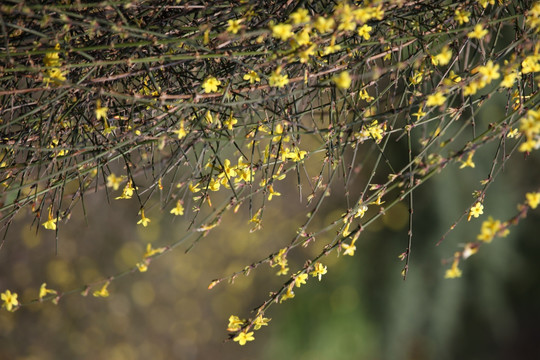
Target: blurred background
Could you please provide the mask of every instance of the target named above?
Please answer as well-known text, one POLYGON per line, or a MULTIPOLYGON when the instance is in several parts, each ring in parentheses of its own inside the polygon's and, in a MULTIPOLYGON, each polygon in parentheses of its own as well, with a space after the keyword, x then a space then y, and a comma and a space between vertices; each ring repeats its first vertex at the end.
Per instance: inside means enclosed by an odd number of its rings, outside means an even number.
MULTIPOLYGON (((286 278, 274 276, 276 270, 264 265, 230 284, 223 283, 208 291, 210 281, 239 270, 288 244, 307 213, 305 204, 299 203, 293 175, 276 189, 282 193, 266 208, 263 229, 250 234, 249 214, 243 208, 236 214, 226 214, 221 224, 186 254, 187 244, 153 261, 146 273, 134 273, 111 283, 108 299, 74 294, 62 298, 58 306, 48 302, 24 307, 14 313, 0 310, 0 359, 42 360, 55 359, 319 359, 539 359, 538 324, 540 313, 539 210, 532 211, 506 238, 498 238, 461 264, 463 278, 443 279, 449 264, 442 264, 466 242, 475 240, 482 222, 489 215, 504 221, 517 213, 516 204, 523 202, 525 193, 537 190, 540 162, 537 152, 526 158, 516 153, 488 191, 483 216, 468 222, 461 222, 440 245, 435 245, 448 229, 470 206, 473 192, 492 167, 495 144, 480 148, 475 155, 476 169, 460 169, 458 164, 450 165, 414 193, 414 232, 409 275, 404 282, 400 274, 404 264, 397 258, 407 247, 407 205, 397 205, 364 232, 356 244, 357 251, 354 257, 333 254, 321 260, 329 269, 320 282, 310 277, 307 284, 295 290, 296 298, 271 307, 266 316, 272 318, 270 325, 255 332, 256 339, 245 346, 227 340, 228 316, 251 317, 250 310, 262 303, 270 292, 278 289, 286 278)), ((138 205, 133 200, 109 201, 103 191, 86 198, 87 218, 79 208, 67 224, 60 226, 57 255, 54 232, 31 227, 33 219, 21 213, 8 232, 4 246, 0 252, 0 289, 15 291, 24 303, 37 298, 40 285, 46 281, 48 288, 66 291, 128 269, 141 259, 148 242, 155 248, 169 244, 185 233, 189 218, 171 216, 166 209, 150 208, 146 215, 153 220, 147 228, 136 226, 138 205)), ((315 256, 329 239, 322 236, 312 246, 292 252, 289 258, 292 273, 302 267, 306 256, 315 256)), ((344 197, 335 186, 320 222, 332 221, 345 211, 344 197)), ((485 126, 503 110, 504 102, 494 98, 478 120, 485 126)), ((406 156, 406 149, 398 146, 387 154, 406 156)))

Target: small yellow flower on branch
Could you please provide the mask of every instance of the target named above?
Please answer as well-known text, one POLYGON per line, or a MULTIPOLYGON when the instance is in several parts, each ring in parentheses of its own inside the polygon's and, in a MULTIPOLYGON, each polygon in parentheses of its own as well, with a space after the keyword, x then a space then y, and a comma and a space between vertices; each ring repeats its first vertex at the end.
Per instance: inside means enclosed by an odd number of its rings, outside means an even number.
POLYGON ((15 311, 15 309, 19 304, 18 299, 17 301, 18 294, 16 293, 11 293, 10 289, 5 291, 5 292, 0 295, 0 297, 3 302, 2 307, 11 312, 15 311))
POLYGON ((478 218, 482 213, 483 215, 483 205, 479 202, 478 202, 470 208, 467 220, 468 220, 469 222, 472 217, 478 218))
POLYGON ((242 331, 233 339, 234 341, 240 343, 238 344, 244 346, 247 342, 252 341, 254 340, 253 333, 255 332, 248 332, 242 331))

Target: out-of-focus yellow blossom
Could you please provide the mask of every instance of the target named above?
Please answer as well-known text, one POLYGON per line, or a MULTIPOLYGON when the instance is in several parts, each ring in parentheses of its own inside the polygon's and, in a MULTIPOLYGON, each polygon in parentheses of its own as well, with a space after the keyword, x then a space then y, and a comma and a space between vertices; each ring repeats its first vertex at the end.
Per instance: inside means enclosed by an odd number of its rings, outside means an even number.
POLYGON ((305 23, 309 22, 311 18, 310 18, 308 10, 303 8, 300 8, 294 12, 290 14, 289 19, 291 20, 293 24, 298 24, 305 23))
POLYGON ((226 31, 231 33, 236 35, 241 28, 241 25, 240 25, 243 20, 243 19, 236 20, 232 19, 230 20, 228 20, 228 26, 226 30, 226 31))
POLYGON ((439 66, 443 66, 448 64, 452 58, 452 52, 448 46, 444 46, 440 53, 431 57, 431 61, 433 65, 439 66))
POLYGON ((459 256, 460 256, 459 252, 456 252, 454 258, 453 263, 450 269, 447 270, 445 274, 445 278, 449 279, 454 278, 458 278, 462 276, 462 271, 458 268, 459 262, 459 256))
POLYGON ((42 300, 47 294, 51 294, 55 295, 57 294, 57 290, 47 289, 47 284, 45 283, 43 283, 40 288, 39 295, 39 300, 42 300))
POLYGON ((272 26, 271 27, 273 37, 279 38, 283 41, 287 40, 288 39, 293 36, 292 28, 291 24, 280 23, 272 26))
POLYGON ((467 34, 468 38, 471 38, 482 39, 488 34, 488 30, 485 30, 482 25, 483 24, 476 24, 473 31, 467 34))
POLYGON ((232 315, 229 318, 229 322, 227 328, 228 331, 239 331, 244 324, 245 324, 245 320, 241 319, 238 316, 232 315))
POLYGON ((532 209, 536 209, 536 208, 540 203, 540 192, 535 192, 533 193, 527 193, 526 195, 527 203, 532 209))
POLYGON ((96 297, 108 297, 109 295, 108 287, 110 283, 110 281, 107 281, 102 287, 100 290, 97 290, 93 292, 93 296, 96 297))
POLYGON ((181 200, 178 200, 175 207, 172 209, 171 209, 170 213, 174 215, 179 216, 184 214, 184 208, 181 200))
POLYGON ((474 151, 470 151, 466 160, 462 162, 461 166, 460 164, 460 169, 467 167, 475 168, 475 164, 472 160, 472 159, 474 155, 474 151))
POLYGON ((456 9, 455 11, 455 15, 454 19, 459 22, 460 25, 462 25, 469 22, 469 16, 472 14, 468 11, 463 9, 456 9))
POLYGON ((349 71, 344 71, 339 74, 334 76, 332 79, 338 88, 343 89, 347 89, 350 87, 352 80, 348 72, 349 71))
POLYGON ((273 87, 276 87, 281 88, 288 84, 289 82, 288 76, 287 74, 283 75, 281 74, 282 68, 278 66, 271 74, 269 78, 269 85, 273 87))

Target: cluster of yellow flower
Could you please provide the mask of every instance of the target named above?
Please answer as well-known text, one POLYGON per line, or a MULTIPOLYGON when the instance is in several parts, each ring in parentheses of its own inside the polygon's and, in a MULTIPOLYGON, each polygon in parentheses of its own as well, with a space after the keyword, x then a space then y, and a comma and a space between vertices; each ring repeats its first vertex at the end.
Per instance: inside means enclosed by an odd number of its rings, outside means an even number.
MULTIPOLYGON (((445 271, 445 278, 457 278, 462 276, 462 272, 459 266, 460 260, 465 260, 474 254, 477 253, 482 243, 491 243, 495 237, 506 237, 510 232, 508 228, 511 224, 511 221, 500 222, 500 220, 496 220, 489 216, 487 220, 483 221, 480 232, 476 238, 481 242, 469 242, 465 244, 463 250, 455 252, 451 267, 445 271)), ((540 203, 540 192, 532 192, 526 194, 525 199, 526 197, 525 205, 518 206, 518 209, 536 209, 540 203)), ((483 213, 483 206, 478 202, 471 209, 469 213, 469 220, 471 215, 477 217, 483 213)))

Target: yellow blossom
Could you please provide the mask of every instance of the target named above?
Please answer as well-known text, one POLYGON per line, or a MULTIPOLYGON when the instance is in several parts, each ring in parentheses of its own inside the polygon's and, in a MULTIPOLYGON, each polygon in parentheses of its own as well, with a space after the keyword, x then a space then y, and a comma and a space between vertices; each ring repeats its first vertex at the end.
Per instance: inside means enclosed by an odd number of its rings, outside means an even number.
POLYGON ((472 160, 472 159, 474 155, 474 151, 470 151, 466 160, 467 161, 462 162, 460 169, 467 167, 475 168, 475 164, 472 160))
POLYGON ((310 21, 310 17, 307 9, 301 8, 290 14, 289 18, 292 22, 294 24, 306 23, 310 21))
POLYGON ((166 249, 165 247, 158 248, 154 249, 150 243, 148 243, 146 249, 145 254, 144 252, 143 258, 146 259, 155 255, 163 253, 166 249))
POLYGON ((467 34, 468 38, 472 38, 481 39, 487 35, 488 31, 483 28, 482 24, 476 24, 473 31, 467 34))
POLYGON ((333 18, 327 18, 320 16, 318 17, 317 17, 313 25, 321 35, 322 34, 332 31, 335 26, 335 22, 333 18))
POLYGON ((452 57, 452 52, 448 46, 444 46, 440 53, 436 55, 431 57, 432 64, 438 66, 442 66, 447 65, 450 61, 452 57))
POLYGON ((427 113, 422 110, 423 107, 421 105, 415 114, 414 112, 412 115, 416 116, 416 121, 420 120, 423 116, 424 117, 427 113))
POLYGON ((98 99, 96 103, 95 115, 97 120, 103 119, 107 120, 107 117, 108 107, 101 107, 101 100, 98 99))
POLYGON ((458 278, 462 276, 462 271, 458 268, 459 262, 459 253, 455 253, 454 260, 452 265, 450 269, 447 270, 445 274, 445 278, 458 278))
POLYGON ((287 74, 283 75, 281 74, 282 68, 278 66, 271 74, 269 78, 269 85, 273 87, 276 87, 281 88, 288 84, 289 82, 288 76, 287 74))
POLYGON ((296 287, 300 287, 302 284, 306 284, 306 281, 308 277, 308 274, 304 273, 298 273, 294 278, 294 283, 296 287))
POLYGON ((527 202, 529 206, 533 209, 537 209, 536 208, 540 203, 540 192, 536 192, 532 193, 527 193, 526 196, 527 202))
POLYGON ((493 64, 492 60, 489 60, 487 64, 484 66, 479 66, 477 69, 478 72, 483 75, 482 80, 486 82, 487 84, 491 83, 492 80, 497 79, 500 77, 499 71, 499 65, 497 64, 493 64))
POLYGON ((184 213, 184 208, 181 200, 178 200, 175 207, 172 209, 171 209, 170 213, 177 216, 185 214, 184 213))
POLYGON ((140 214, 141 214, 141 218, 137 223, 137 224, 141 224, 145 227, 147 227, 151 220, 145 216, 144 209, 141 209, 140 214))
POLYGON ((512 88, 514 85, 517 79, 518 75, 516 71, 512 71, 512 72, 506 74, 500 84, 500 86, 507 88, 512 88))
POLYGON ((295 295, 293 291, 292 291, 290 287, 289 287, 284 295, 282 295, 279 301, 281 304, 282 302, 295 297, 295 295))
POLYGON ((368 24, 365 24, 359 28, 358 31, 358 35, 364 38, 364 40, 369 40, 371 37, 370 32, 372 29, 372 27, 367 25, 368 24))
POLYGON ((131 180, 125 185, 121 196, 114 198, 117 199, 130 199, 133 195, 135 189, 131 180))
POLYGON ((352 80, 348 72, 349 71, 344 71, 339 74, 334 76, 332 79, 338 88, 343 89, 347 89, 350 87, 352 80))
POLYGON ((491 242, 495 236, 506 236, 509 232, 508 230, 503 228, 500 220, 495 220, 490 216, 487 220, 483 221, 481 228, 481 233, 477 237, 477 239, 487 243, 491 242))
POLYGON ((141 272, 146 272, 148 269, 148 264, 145 262, 138 262, 136 265, 140 273, 141 272))
POLYGON ((229 318, 229 322, 227 327, 227 331, 239 331, 244 324, 245 324, 245 320, 241 319, 238 316, 232 315, 229 318))
POLYGON ((474 243, 467 243, 465 246, 463 251, 462 254, 463 259, 466 259, 478 252, 479 246, 478 244, 474 243))
POLYGON ((283 41, 287 40, 288 39, 293 36, 292 29, 292 25, 288 24, 281 23, 271 26, 271 28, 273 37, 279 38, 283 41))
POLYGON ((44 223, 42 225, 45 229, 50 230, 56 230, 57 226, 56 224, 58 219, 59 218, 53 217, 52 211, 52 207, 49 207, 48 214, 48 220, 44 223))
POLYGON ((267 326, 269 321, 272 319, 268 318, 264 318, 263 315, 259 315, 254 321, 254 330, 258 330, 263 326, 267 326))
POLYGON ((243 80, 248 81, 251 83, 249 84, 253 84, 256 82, 260 82, 260 78, 258 74, 255 71, 251 70, 243 76, 243 80))
POLYGON ((180 128, 176 130, 173 130, 173 133, 177 134, 177 136, 178 140, 179 140, 183 138, 187 135, 187 133, 185 129, 184 120, 183 120, 181 121, 180 122, 180 128))
POLYGON ((248 332, 242 331, 233 339, 234 341, 239 343, 239 345, 244 345, 249 341, 254 341, 253 332, 248 332))
POLYGON ((356 248, 353 241, 350 245, 345 243, 344 243, 341 245, 344 250, 345 248, 344 255, 354 256, 354 255, 356 248))
POLYGON ((483 215, 483 205, 479 202, 478 202, 470 208, 468 216, 468 220, 469 222, 472 217, 478 218, 482 213, 483 215))
POLYGON ((93 296, 96 297, 108 297, 109 295, 108 287, 110 283, 110 281, 107 281, 102 287, 100 290, 97 290, 93 292, 93 296))
POLYGON ((332 36, 330 43, 324 50, 324 55, 328 55, 338 51, 341 50, 341 46, 338 44, 336 44, 336 37, 334 36, 332 36))
POLYGON ((232 19, 230 20, 228 20, 228 26, 226 30, 226 31, 231 33, 236 35, 241 28, 241 25, 240 25, 243 20, 243 19, 236 20, 232 19))
POLYGON ((2 307, 3 307, 8 311, 15 311, 15 309, 19 304, 18 299, 17 301, 18 295, 17 293, 11 293, 10 289, 5 291, 5 292, 0 295, 0 298, 3 302, 2 307))
POLYGON ((44 283, 43 283, 40 288, 39 295, 39 300, 42 300, 47 294, 51 294, 56 295, 57 293, 57 291, 51 289, 47 289, 46 286, 48 284, 44 283))
POLYGON ((426 106, 439 106, 444 104, 446 100, 446 98, 443 94, 442 92, 437 92, 437 93, 429 95, 428 95, 426 103, 426 106))
POLYGON ((204 89, 205 93, 217 92, 219 84, 220 85, 221 85, 221 81, 220 81, 216 78, 213 76, 208 76, 204 81, 202 85, 203 89, 204 89))
POLYGON ((125 176, 121 176, 117 177, 114 173, 112 173, 108 176, 107 177, 107 182, 106 186, 108 187, 112 187, 114 191, 115 190, 118 190, 121 184, 125 179, 126 178, 125 176))
POLYGON ((454 19, 459 22, 460 25, 462 25, 469 22, 469 17, 471 14, 469 11, 461 9, 456 9, 455 11, 455 15, 454 19))
POLYGON ((327 267, 322 264, 323 263, 318 262, 314 264, 314 269, 311 273, 310 271, 310 275, 314 277, 318 277, 318 280, 321 281, 321 277, 327 273, 327 267))

